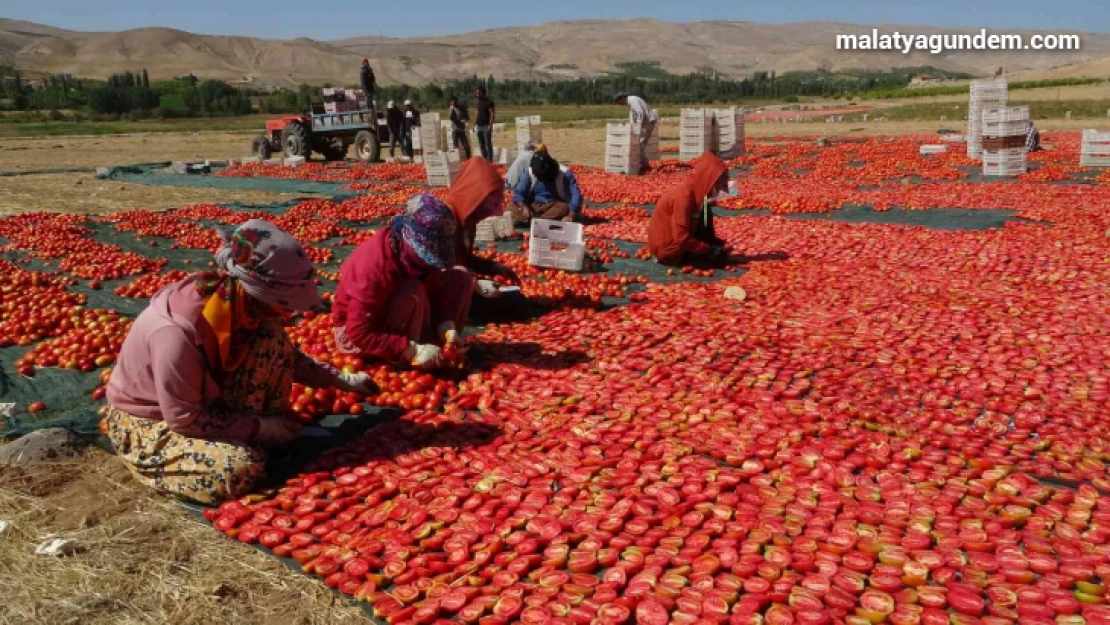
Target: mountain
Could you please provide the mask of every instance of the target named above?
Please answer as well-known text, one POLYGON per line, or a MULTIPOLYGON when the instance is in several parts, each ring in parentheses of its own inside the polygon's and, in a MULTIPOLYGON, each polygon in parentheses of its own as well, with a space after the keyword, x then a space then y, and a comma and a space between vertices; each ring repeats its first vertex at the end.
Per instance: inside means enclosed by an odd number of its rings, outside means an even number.
MULTIPOLYGON (((652 62, 665 71, 678 74, 708 69, 736 79, 760 71, 880 69, 924 65, 988 76, 1001 66, 1008 72, 1042 72, 1058 67, 1103 69, 1110 54, 1110 34, 1083 34, 1081 51, 952 51, 937 55, 924 51, 904 54, 898 51, 836 51, 836 35, 897 31, 922 35, 977 34, 978 30, 886 25, 868 26, 831 22, 760 24, 745 22, 710 22, 678 23, 644 20, 554 22, 528 27, 496 29, 451 36, 406 38, 366 37, 324 42, 309 39, 277 40, 246 37, 201 35, 165 28, 148 28, 118 32, 75 32, 0 18, 0 52, 24 70, 103 78, 114 72, 147 68, 154 79, 191 73, 204 78, 251 81, 270 86, 331 83, 348 84, 356 82, 358 60, 369 57, 381 82, 417 84, 472 75, 527 79, 587 77, 622 71, 618 63, 652 62)), ((1038 31, 1010 31, 1028 37, 1038 31)))

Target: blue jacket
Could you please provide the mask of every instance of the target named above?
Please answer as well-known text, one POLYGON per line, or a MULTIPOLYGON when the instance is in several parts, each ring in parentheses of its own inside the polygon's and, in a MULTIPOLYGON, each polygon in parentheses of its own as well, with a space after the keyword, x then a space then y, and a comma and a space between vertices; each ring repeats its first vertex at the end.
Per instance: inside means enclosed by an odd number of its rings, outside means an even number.
POLYGON ((536 179, 529 173, 521 178, 514 189, 513 200, 517 205, 532 204, 546 204, 552 202, 567 202, 570 212, 579 214, 582 204, 582 195, 573 174, 569 169, 561 168, 560 174, 553 183, 546 183, 536 179))

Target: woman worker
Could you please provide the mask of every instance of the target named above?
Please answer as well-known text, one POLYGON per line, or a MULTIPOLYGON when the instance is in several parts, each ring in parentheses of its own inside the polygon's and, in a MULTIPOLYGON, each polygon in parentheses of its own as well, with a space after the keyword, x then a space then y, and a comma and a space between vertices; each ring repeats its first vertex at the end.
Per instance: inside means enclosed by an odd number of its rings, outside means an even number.
POLYGON ((296 440, 300 426, 286 418, 293 383, 332 387, 366 396, 378 392, 367 373, 347 374, 306 357, 292 345, 280 321, 293 312, 310 310, 320 304, 310 261, 298 241, 265 220, 250 220, 238 227, 216 254, 217 270, 198 274, 160 290, 135 322, 124 343, 107 387, 108 411, 104 424, 109 439, 138 481, 164 492, 207 504, 246 494, 264 474, 267 450, 296 440))
POLYGON ((657 203, 651 217, 648 233, 648 248, 659 263, 666 265, 696 262, 720 263, 727 259, 728 254, 723 241, 716 236, 713 228, 711 204, 717 195, 728 190, 728 170, 723 160, 711 153, 706 153, 693 161, 694 167, 693 172, 682 185, 673 188, 662 196, 657 203))
POLYGON ((342 265, 333 308, 334 333, 338 349, 342 352, 382 361, 407 363, 425 369, 441 368, 447 364, 441 346, 458 340, 456 329, 465 323, 474 284, 470 272, 455 266, 458 223, 448 207, 431 195, 420 194, 409 200, 411 211, 395 218, 366 242, 362 243, 342 265))

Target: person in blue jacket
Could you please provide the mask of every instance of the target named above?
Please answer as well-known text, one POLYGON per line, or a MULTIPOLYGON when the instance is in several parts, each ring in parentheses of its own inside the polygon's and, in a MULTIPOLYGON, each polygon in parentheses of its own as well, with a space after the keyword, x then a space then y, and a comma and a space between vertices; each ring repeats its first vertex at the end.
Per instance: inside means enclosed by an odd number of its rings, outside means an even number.
POLYGON ((537 145, 530 163, 530 171, 520 179, 514 188, 513 201, 510 211, 515 225, 527 226, 535 218, 564 221, 568 222, 581 221, 582 194, 572 172, 557 162, 543 145, 537 145))

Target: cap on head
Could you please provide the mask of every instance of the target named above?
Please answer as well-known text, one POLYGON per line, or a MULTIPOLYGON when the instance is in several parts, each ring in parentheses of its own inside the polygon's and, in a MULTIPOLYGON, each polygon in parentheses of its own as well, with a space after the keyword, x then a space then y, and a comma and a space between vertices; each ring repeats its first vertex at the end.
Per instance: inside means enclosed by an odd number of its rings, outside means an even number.
POLYGON ((407 99, 404 101, 404 105, 406 106, 410 106, 412 105, 412 101, 407 99))
POLYGON ((387 104, 387 108, 394 108, 395 104, 396 103, 392 100, 389 100, 387 104))
POLYGON ((614 98, 614 102, 618 103, 622 100, 626 99, 627 98, 629 94, 625 92, 622 92, 617 94, 614 98))

